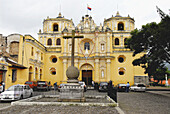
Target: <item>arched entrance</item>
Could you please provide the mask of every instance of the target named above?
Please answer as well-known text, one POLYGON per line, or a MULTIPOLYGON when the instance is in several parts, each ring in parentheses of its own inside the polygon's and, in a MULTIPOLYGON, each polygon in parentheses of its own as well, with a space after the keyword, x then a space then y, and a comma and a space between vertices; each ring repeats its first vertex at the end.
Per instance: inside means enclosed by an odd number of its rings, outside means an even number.
POLYGON ((32 76, 33 70, 32 66, 30 66, 29 71, 29 77, 28 81, 32 81, 32 76))
POLYGON ((93 77, 92 78, 93 72, 93 66, 87 63, 87 64, 82 65, 81 69, 82 73, 82 81, 84 81, 87 86, 91 86, 92 85, 92 81, 93 77))
POLYGON ((35 71, 35 79, 37 82, 38 78, 38 68, 36 66, 35 71))

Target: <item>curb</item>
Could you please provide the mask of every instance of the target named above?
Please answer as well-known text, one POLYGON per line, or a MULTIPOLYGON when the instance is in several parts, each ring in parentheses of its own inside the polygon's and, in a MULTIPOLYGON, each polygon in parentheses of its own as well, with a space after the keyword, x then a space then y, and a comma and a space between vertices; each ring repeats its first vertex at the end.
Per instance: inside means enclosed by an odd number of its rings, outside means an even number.
POLYGON ((98 102, 92 103, 86 103, 82 102, 84 103, 74 102, 29 102, 31 101, 40 99, 46 97, 56 98, 59 96, 57 95, 38 95, 40 96, 31 97, 33 98, 24 99, 19 101, 11 102, 11 105, 26 105, 24 106, 30 105, 28 106, 33 105, 56 105, 71 106, 110 106, 117 107, 118 105, 118 103, 117 103, 108 96, 87 96, 85 97, 92 98, 97 98, 95 99, 101 98, 105 98, 112 103, 96 103, 98 102))

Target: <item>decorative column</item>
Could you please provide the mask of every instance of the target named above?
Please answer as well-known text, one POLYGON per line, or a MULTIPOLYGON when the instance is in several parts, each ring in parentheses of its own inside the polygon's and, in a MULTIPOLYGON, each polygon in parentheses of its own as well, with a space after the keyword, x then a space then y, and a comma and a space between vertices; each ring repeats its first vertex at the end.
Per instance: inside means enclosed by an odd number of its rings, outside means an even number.
POLYGON ((35 68, 36 68, 34 63, 33 74, 34 81, 35 79, 36 81, 35 77, 36 73, 35 70, 36 72, 35 68))
POLYGON ((110 77, 111 73, 110 75, 111 67, 111 60, 109 59, 108 58, 106 62, 107 64, 107 81, 110 81, 110 77))
POLYGON ((54 47, 55 45, 55 36, 53 36, 53 41, 52 39, 53 43, 52 41, 54 47))
POLYGON ((78 50, 79 46, 78 43, 78 39, 75 39, 75 56, 78 56, 78 50))
POLYGON ((123 35, 120 35, 121 38, 120 43, 122 48, 124 46, 123 41, 124 43, 123 39, 123 35))
POLYGON ((41 76, 40 71, 40 65, 38 68, 38 80, 40 80, 40 74, 41 76))
POLYGON ((95 76, 94 81, 99 82, 99 59, 95 59, 95 76))
POLYGON ((99 47, 99 40, 98 33, 96 33, 96 56, 100 55, 99 54, 99 49, 98 51, 99 47))
POLYGON ((107 36, 107 56, 110 56, 110 42, 111 44, 110 39, 110 33, 108 33, 107 36))
POLYGON ((75 59, 74 63, 75 65, 75 67, 79 68, 78 65, 78 59, 75 59))
POLYGON ((64 39, 64 54, 63 52, 64 56, 66 56, 67 52, 67 39, 64 39))
POLYGON ((64 59, 63 62, 63 81, 67 81, 66 71, 67 69, 67 59, 64 59))

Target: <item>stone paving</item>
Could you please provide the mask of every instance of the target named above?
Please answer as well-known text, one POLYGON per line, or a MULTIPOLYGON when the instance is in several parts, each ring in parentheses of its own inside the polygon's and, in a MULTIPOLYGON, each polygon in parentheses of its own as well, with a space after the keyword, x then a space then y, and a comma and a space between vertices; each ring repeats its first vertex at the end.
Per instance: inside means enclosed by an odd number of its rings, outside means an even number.
POLYGON ((170 110, 170 98, 162 95, 154 94, 147 92, 134 92, 126 93, 120 92, 122 93, 118 93, 118 102, 121 109, 127 114, 169 114, 170 110))
MULTIPOLYGON (((116 107, 109 106, 105 107, 107 106, 71 106, 73 105, 67 106, 55 106, 51 105, 45 106, 39 106, 33 105, 35 106, 13 106, 6 109, 0 110, 0 114, 28 114, 32 113, 37 114, 47 114, 45 113, 54 114, 75 114, 79 113, 84 114, 94 114, 92 113, 99 114, 118 114, 118 111, 114 108, 116 107)), ((90 91, 85 92, 86 95, 105 95, 108 93, 97 93, 99 92, 88 90, 90 91)), ((50 91, 48 92, 35 92, 34 95, 38 95, 43 94, 41 95, 54 94, 58 94, 58 92, 50 91)))
MULTIPOLYGON (((118 94, 118 99, 119 107, 127 114, 160 114, 158 113, 165 114, 169 114, 170 110, 170 98, 164 94, 168 94, 169 96, 170 91, 166 91, 166 93, 164 91, 158 92, 160 91, 156 91, 151 93, 147 91, 148 92, 128 92, 130 93, 120 92, 118 94)), ((79 113, 84 114, 88 113, 89 114, 95 113, 100 114, 118 114, 117 110, 113 107, 109 107, 89 106, 43 106, 13 106, 10 108, 9 108, 2 110, 1 109, 3 107, 9 106, 11 104, 8 102, 7 102, 0 103, 0 105, 0 114, 20 114, 20 113, 24 114, 28 114, 33 112, 36 114, 40 113, 43 114, 47 113, 51 114, 55 113, 62 114, 73 114, 79 113)), ((89 91, 85 92, 85 95, 107 95, 107 93, 105 92, 98 92, 94 90, 87 90, 89 91)), ((51 94, 59 94, 59 93, 54 91, 50 91, 48 92, 35 92, 34 96, 35 95, 45 94, 43 95, 51 94)))
POLYGON ((32 114, 30 113, 35 114, 57 114, 55 113, 60 114, 118 114, 118 113, 115 109, 114 107, 107 107, 91 106, 16 106, 9 108, 5 110, 2 110, 0 113, 3 114, 32 114))

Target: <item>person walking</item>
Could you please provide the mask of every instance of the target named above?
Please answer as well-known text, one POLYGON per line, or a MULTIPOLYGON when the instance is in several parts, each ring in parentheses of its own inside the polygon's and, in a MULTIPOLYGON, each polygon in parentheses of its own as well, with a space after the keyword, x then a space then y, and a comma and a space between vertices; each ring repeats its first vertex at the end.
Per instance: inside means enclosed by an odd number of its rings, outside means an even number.
POLYGON ((54 85, 54 89, 56 92, 57 88, 57 82, 55 82, 54 85))
POLYGON ((129 82, 127 82, 126 87, 126 92, 129 92, 129 88, 130 86, 129 82))
POLYGON ((2 81, 1 83, 3 87, 3 93, 5 90, 5 83, 2 81))
POLYGON ((92 87, 94 87, 94 81, 92 79, 92 87))

